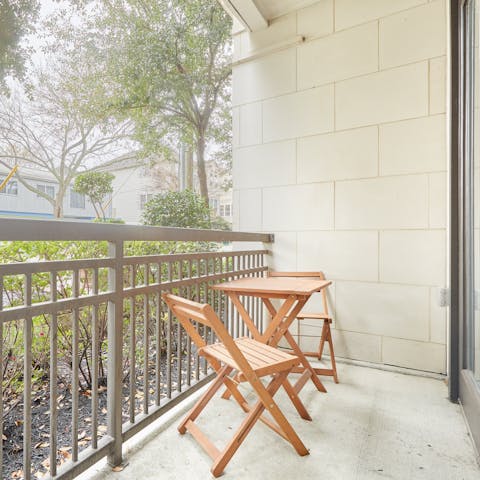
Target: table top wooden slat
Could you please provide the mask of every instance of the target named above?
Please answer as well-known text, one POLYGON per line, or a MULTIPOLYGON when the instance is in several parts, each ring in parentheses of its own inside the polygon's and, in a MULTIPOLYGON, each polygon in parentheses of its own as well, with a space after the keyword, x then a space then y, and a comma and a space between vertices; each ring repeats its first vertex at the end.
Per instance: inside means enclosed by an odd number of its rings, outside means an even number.
POLYGON ((291 295, 308 296, 315 292, 317 292, 330 285, 332 281, 307 278, 283 277, 246 277, 214 285, 210 288, 217 290, 221 290, 227 292, 231 291, 240 294, 270 293, 276 295, 291 295))

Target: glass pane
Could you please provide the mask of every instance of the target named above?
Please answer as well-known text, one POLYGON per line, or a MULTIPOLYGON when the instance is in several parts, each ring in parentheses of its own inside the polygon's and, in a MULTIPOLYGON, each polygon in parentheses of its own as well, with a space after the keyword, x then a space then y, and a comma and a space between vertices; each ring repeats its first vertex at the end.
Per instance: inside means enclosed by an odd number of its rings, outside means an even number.
POLYGON ((475 0, 475 9, 474 34, 473 42, 474 44, 473 66, 474 76, 474 92, 473 99, 474 113, 473 136, 473 246, 474 263, 473 268, 474 283, 475 289, 473 299, 474 309, 472 331, 473 337, 469 347, 471 350, 473 347, 473 357, 474 361, 473 368, 475 377, 480 383, 480 74, 480 53, 479 48, 480 26, 480 0, 475 0))

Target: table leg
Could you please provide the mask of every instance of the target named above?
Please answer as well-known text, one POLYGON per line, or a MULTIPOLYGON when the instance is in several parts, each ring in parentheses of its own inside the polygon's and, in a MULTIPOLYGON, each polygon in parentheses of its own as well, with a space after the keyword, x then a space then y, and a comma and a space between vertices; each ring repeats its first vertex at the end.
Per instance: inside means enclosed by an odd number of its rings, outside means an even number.
MULTIPOLYGON (((283 335, 284 324, 288 328, 293 321, 291 318, 292 314, 288 314, 297 300, 296 296, 289 296, 277 311, 275 309, 268 299, 262 299, 267 308, 271 314, 275 313, 269 325, 261 337, 262 342, 276 347, 278 343, 283 335), (272 339, 277 338, 276 343, 272 343, 272 339)), ((292 313, 296 311, 295 315, 300 312, 301 307, 297 312, 295 307, 292 313)), ((305 302, 301 303, 303 308, 305 302)))
POLYGON ((237 309, 243 321, 246 325, 255 340, 260 341, 262 336, 253 322, 244 306, 240 300, 239 296, 234 292, 228 292, 228 295, 237 309))
POLYGON ((323 384, 318 377, 316 372, 314 368, 312 367, 294 339, 288 330, 284 334, 284 336, 292 348, 294 354, 300 358, 301 362, 305 369, 305 371, 302 376, 297 383, 293 386, 298 393, 306 382, 302 377, 308 373, 309 373, 308 377, 311 379, 319 391, 326 393, 327 391, 323 384))
MULTIPOLYGON (((299 357, 304 368, 303 374, 293 387, 297 393, 302 389, 308 379, 311 378, 317 389, 322 392, 328 392, 318 377, 314 369, 310 364, 288 329, 291 324, 303 308, 307 300, 294 298, 289 303, 286 313, 281 309, 287 304, 288 300, 280 308, 272 321, 272 324, 276 320, 281 318, 276 329, 271 329, 270 339, 267 341, 267 330, 263 337, 263 341, 265 341, 270 345, 276 347, 280 341, 283 336, 292 348, 294 354, 299 357), (291 308, 295 302, 297 302, 293 308, 291 308)), ((271 314, 275 309, 269 300, 269 305, 265 302, 271 314)))

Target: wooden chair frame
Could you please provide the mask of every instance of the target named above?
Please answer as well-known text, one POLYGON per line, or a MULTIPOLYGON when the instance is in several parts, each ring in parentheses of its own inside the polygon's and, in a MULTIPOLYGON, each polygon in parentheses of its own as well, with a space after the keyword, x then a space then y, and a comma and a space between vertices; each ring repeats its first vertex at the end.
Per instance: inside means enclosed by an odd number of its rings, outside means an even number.
MULTIPOLYGON (((305 356, 316 357, 321 361, 326 341, 329 345, 329 349, 331 365, 331 369, 315 369, 317 374, 329 376, 333 376, 334 382, 339 383, 336 365, 333 343, 330 326, 332 322, 332 318, 329 313, 327 295, 327 289, 321 289, 323 312, 319 313, 301 312, 297 315, 297 320, 314 319, 323 320, 322 330, 319 343, 318 351, 314 352, 303 352, 305 356)), ((283 272, 269 271, 267 276, 276 277, 318 278, 321 280, 326 280, 324 273, 320 271, 314 272, 283 272)), ((299 371, 297 367, 293 372, 299 371)))
POLYGON ((273 399, 278 389, 287 382, 287 377, 293 367, 299 364, 299 358, 285 353, 249 338, 233 339, 210 305, 197 303, 165 292, 162 297, 188 334, 199 350, 199 354, 205 357, 217 374, 216 378, 180 424, 177 430, 182 434, 189 432, 213 460, 211 471, 215 478, 219 476, 256 422, 261 421, 289 442, 301 457, 309 453, 295 431, 273 399), (195 421, 211 399, 222 386, 226 387, 247 416, 223 451, 219 450, 196 425, 195 421), (233 373, 239 381, 247 381, 256 393, 259 400, 253 406, 249 405, 239 390, 237 381, 230 377, 233 373), (208 345, 197 329, 199 324, 212 328, 218 338, 222 342, 208 345), (259 379, 268 375, 273 377, 266 387, 259 379), (247 359, 247 353, 252 355, 258 360, 254 366, 247 359), (265 409, 269 412, 274 421, 263 416, 265 409))

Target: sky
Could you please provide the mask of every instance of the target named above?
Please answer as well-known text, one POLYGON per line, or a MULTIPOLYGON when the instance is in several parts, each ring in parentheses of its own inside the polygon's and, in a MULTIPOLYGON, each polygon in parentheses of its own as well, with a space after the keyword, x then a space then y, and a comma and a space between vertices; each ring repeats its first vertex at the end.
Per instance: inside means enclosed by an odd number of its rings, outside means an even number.
MULTIPOLYGON (((41 49, 45 44, 45 40, 41 38, 41 34, 33 34, 27 36, 24 40, 27 44, 35 49, 35 53, 32 55, 31 60, 34 65, 40 65, 44 62, 45 57, 41 50, 41 49)), ((40 15, 38 21, 39 26, 42 21, 46 19, 53 13, 59 10, 62 6, 69 5, 65 2, 61 2, 50 0, 40 0, 40 15)))

